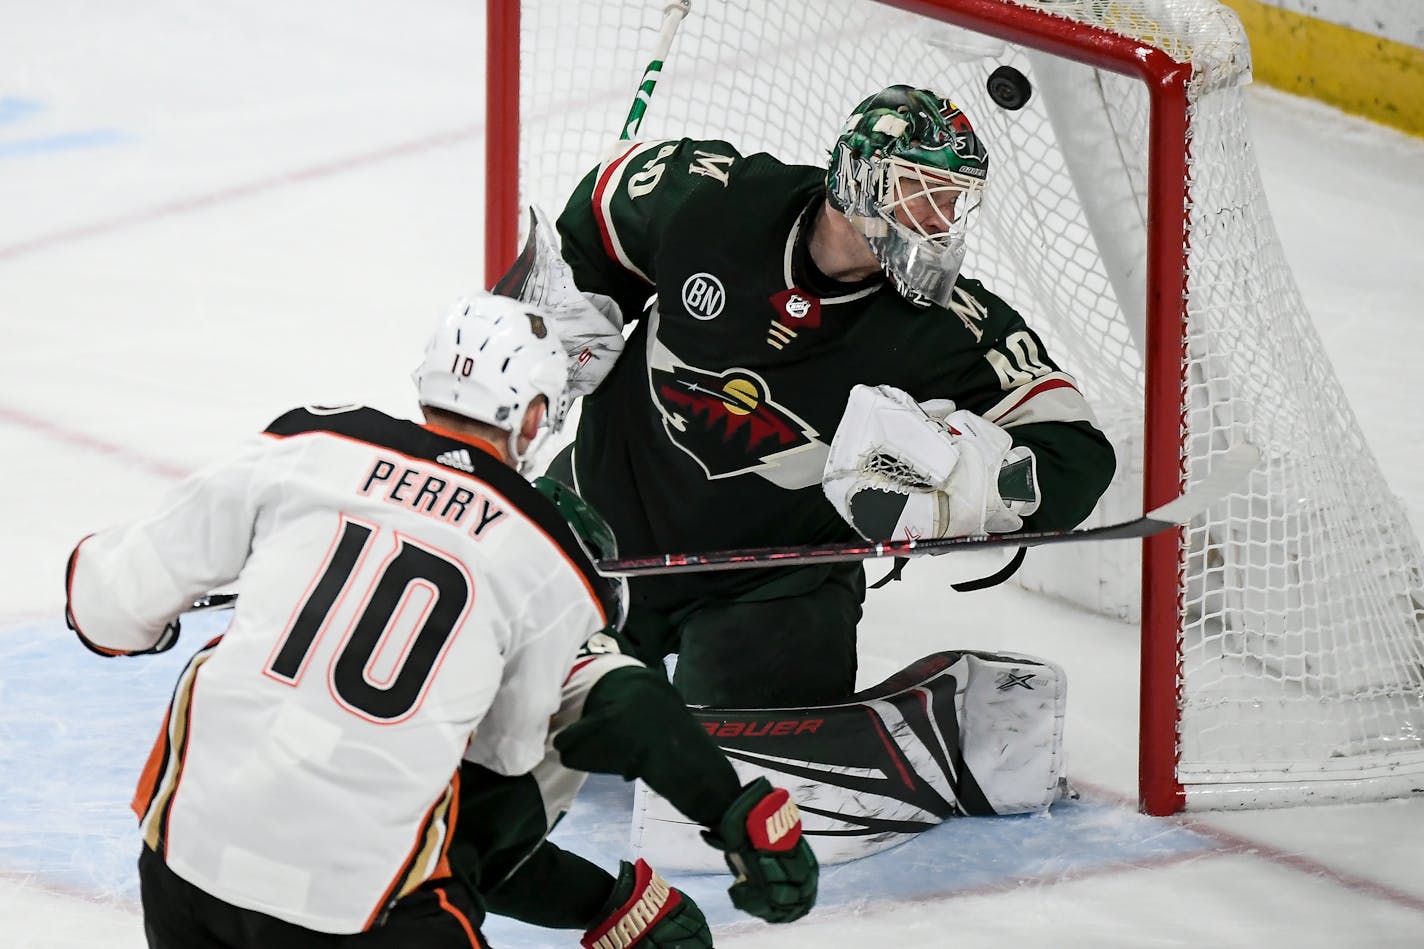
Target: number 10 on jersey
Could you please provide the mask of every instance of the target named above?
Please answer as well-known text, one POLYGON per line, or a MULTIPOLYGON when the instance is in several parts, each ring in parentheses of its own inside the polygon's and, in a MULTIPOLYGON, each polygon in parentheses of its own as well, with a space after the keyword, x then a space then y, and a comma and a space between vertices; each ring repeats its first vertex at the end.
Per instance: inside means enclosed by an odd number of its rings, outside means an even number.
POLYGON ((347 598, 357 597, 328 672, 330 693, 348 712, 378 723, 391 724, 407 718, 418 707, 473 600, 473 582, 464 565, 408 536, 345 517, 319 574, 314 578, 275 647, 264 673, 295 688, 302 680, 318 643, 326 636, 347 598), (357 591, 352 583, 370 553, 385 548, 386 554, 371 580, 357 591))

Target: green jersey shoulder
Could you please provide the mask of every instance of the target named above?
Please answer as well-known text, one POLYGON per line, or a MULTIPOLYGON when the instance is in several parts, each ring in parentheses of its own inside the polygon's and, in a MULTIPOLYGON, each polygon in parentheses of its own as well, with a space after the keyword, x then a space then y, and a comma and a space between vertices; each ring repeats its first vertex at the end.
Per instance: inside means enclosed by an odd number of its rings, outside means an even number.
POLYGON ((743 155, 726 142, 689 140, 631 144, 587 175, 558 220, 564 252, 580 289, 612 296, 638 325, 601 388, 583 401, 574 465, 594 504, 608 515, 626 549, 639 552, 832 540, 851 532, 820 491, 824 462, 853 385, 895 385, 920 401, 948 399, 1009 429, 1016 441, 1039 452, 1044 501, 1033 527, 1066 526, 1085 515, 1112 471, 1112 457, 1078 388, 1015 308, 971 277, 962 277, 948 307, 916 308, 876 275, 850 285, 826 277, 815 265, 806 235, 823 211, 826 171, 760 154, 743 155))
POLYGON ((559 223, 565 257, 579 276, 580 289, 605 293, 625 304, 624 312, 635 316, 658 277, 657 251, 671 230, 681 227, 684 207, 697 196, 715 200, 732 185, 733 177, 776 161, 765 155, 744 156, 726 141, 683 139, 629 143, 587 174, 570 199, 559 223), (625 302, 630 298, 636 301, 631 313, 625 302))

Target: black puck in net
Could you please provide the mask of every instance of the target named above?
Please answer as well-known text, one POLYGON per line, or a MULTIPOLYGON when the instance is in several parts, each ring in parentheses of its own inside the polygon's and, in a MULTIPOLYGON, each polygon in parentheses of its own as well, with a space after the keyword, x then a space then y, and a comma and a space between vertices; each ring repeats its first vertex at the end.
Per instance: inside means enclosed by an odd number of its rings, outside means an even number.
POLYGON ((986 83, 987 91, 994 102, 1004 110, 1015 111, 1023 108, 1031 98, 1032 88, 1027 76, 1012 66, 1004 65, 994 70, 989 76, 986 83))

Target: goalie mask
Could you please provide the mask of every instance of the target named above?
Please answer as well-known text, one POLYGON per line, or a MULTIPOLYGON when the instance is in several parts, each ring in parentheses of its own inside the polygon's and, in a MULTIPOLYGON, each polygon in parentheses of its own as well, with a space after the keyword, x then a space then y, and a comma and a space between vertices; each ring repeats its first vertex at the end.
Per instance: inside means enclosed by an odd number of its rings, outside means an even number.
POLYGON ((919 306, 948 304, 965 255, 965 236, 981 200, 988 170, 988 155, 966 116, 953 103, 929 90, 895 84, 859 103, 834 146, 827 176, 827 196, 831 206, 845 214, 867 238, 874 253, 902 296, 919 306))
POLYGON ((508 458, 523 471, 524 460, 549 433, 558 431, 566 414, 567 358, 551 324, 534 305, 482 292, 468 299, 459 300, 447 311, 428 340, 423 360, 413 375, 420 404, 447 411, 509 431, 508 458), (540 434, 523 454, 518 449, 520 429, 527 407, 541 394, 548 403, 540 434))

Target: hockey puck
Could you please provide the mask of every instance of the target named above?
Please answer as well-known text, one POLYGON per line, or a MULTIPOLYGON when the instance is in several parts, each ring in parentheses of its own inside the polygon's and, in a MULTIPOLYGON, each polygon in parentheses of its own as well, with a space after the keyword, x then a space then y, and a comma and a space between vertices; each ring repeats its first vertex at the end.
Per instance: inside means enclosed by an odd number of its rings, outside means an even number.
POLYGON ((1021 110, 1031 98, 1032 88, 1028 78, 1013 66, 1003 65, 994 70, 989 76, 986 83, 987 91, 994 102, 1003 109, 1010 111, 1021 110))

